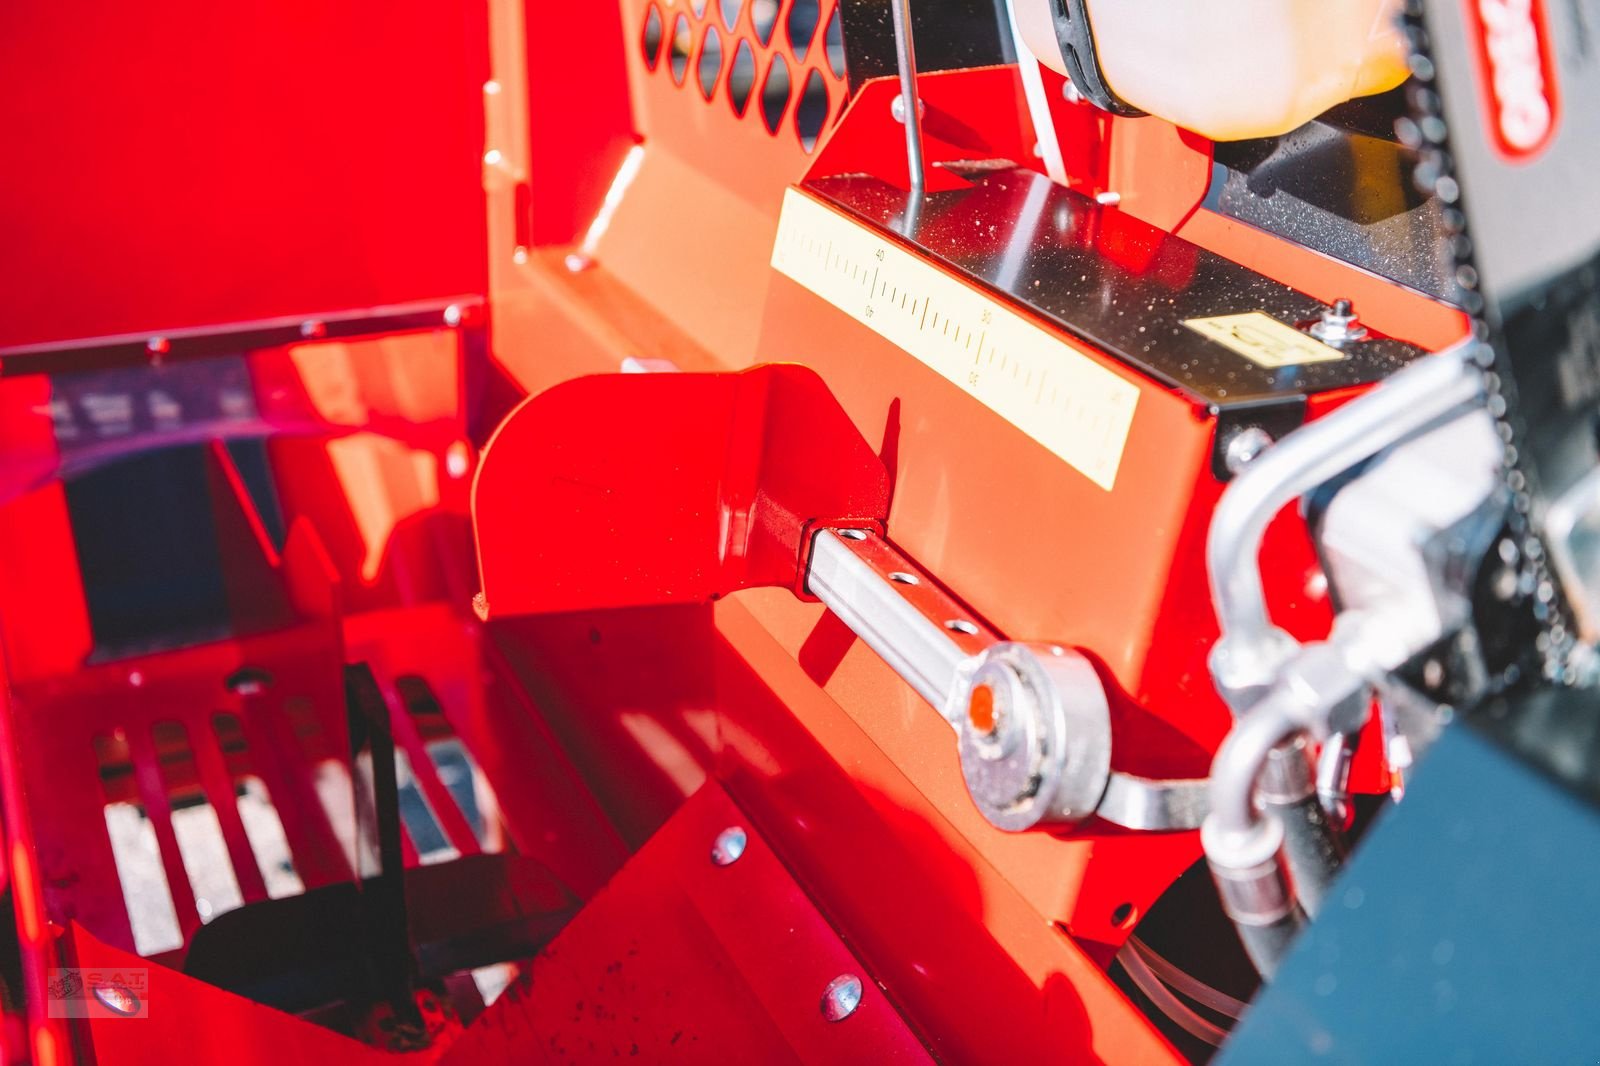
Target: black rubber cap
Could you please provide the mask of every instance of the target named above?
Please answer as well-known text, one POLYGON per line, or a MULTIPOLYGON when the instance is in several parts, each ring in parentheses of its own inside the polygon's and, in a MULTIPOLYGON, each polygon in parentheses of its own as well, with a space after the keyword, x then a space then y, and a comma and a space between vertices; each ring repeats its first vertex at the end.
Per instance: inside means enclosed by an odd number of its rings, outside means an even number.
POLYGON ((1085 0, 1055 0, 1055 24, 1058 41, 1069 78, 1083 96, 1102 109, 1118 115, 1138 116, 1146 114, 1117 97, 1106 82, 1099 64, 1091 25, 1085 6, 1085 0))

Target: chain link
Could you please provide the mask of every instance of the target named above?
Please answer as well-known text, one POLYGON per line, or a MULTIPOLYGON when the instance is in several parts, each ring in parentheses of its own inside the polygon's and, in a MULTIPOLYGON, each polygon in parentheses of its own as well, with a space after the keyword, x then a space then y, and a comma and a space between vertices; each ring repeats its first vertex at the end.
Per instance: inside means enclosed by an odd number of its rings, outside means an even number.
MULTIPOLYGON (((1449 148, 1448 126, 1435 85, 1435 70, 1422 0, 1406 0, 1403 22, 1409 46, 1412 80, 1408 87, 1409 117, 1399 120, 1396 132, 1403 143, 1420 153, 1413 177, 1422 192, 1439 198, 1457 304, 1468 314, 1471 334, 1477 342, 1473 357, 1482 372, 1487 405, 1502 443, 1502 479, 1513 504, 1508 526, 1522 568, 1518 583, 1531 599, 1531 609, 1539 630, 1536 640, 1540 672, 1546 681, 1574 685, 1588 669, 1575 658, 1576 642, 1558 586, 1549 569, 1546 551, 1532 520, 1532 496, 1538 487, 1520 449, 1513 379, 1504 352, 1497 352, 1491 341, 1467 217, 1460 205, 1462 194, 1449 148)), ((1516 679, 1502 676, 1502 686, 1516 679)))

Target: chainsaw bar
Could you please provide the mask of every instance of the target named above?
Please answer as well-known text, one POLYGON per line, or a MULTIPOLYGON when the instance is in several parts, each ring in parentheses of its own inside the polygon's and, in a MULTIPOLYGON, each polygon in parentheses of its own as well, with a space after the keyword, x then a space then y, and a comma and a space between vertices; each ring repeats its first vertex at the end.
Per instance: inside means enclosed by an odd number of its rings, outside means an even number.
POLYGON ((1410 117, 1399 122, 1398 136, 1422 155, 1416 180, 1442 202, 1458 303, 1470 316, 1489 406, 1505 446, 1503 477, 1514 506, 1500 558, 1518 568, 1516 604, 1534 616, 1539 669, 1547 681, 1570 684, 1586 679, 1593 666, 1577 659, 1578 635, 1591 644, 1600 632, 1600 592, 1600 529, 1591 529, 1600 508, 1589 503, 1600 458, 1596 442, 1600 411, 1600 140, 1599 0, 1406 0, 1405 21, 1411 52, 1410 117))

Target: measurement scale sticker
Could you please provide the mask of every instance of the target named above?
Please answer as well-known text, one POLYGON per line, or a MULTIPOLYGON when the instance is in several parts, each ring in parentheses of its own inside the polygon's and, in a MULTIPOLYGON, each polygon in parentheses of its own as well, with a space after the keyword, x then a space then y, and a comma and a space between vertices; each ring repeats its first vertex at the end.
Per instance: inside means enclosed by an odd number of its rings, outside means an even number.
POLYGON ((1259 311, 1245 313, 1186 320, 1183 324, 1190 329, 1225 346, 1262 367, 1273 368, 1339 360, 1345 357, 1342 352, 1259 311))
POLYGON ((867 225, 852 220, 793 188, 786 195, 770 265, 849 315, 951 381, 1108 492, 1114 486, 1139 394, 1138 387, 1067 344, 1059 337, 926 260, 911 253, 867 225))

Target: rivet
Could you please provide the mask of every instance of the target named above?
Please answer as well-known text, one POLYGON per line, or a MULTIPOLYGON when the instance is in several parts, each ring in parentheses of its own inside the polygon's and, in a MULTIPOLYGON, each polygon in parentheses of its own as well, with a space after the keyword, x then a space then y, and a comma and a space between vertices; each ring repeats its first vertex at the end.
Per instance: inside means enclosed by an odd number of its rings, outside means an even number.
POLYGON ((710 853, 711 861, 718 866, 726 867, 739 860, 744 853, 748 843, 748 836, 743 828, 735 826, 724 829, 716 838, 710 853))
POLYGON ((863 986, 861 980, 854 974, 844 974, 834 979, 826 986, 821 1001, 820 1008, 825 1019, 830 1022, 839 1022, 847 1018, 859 1008, 863 997, 863 986))

